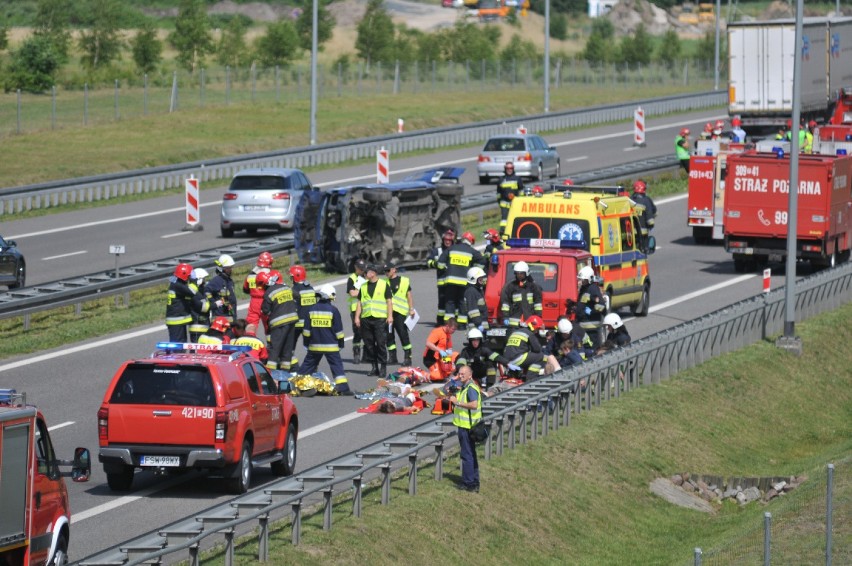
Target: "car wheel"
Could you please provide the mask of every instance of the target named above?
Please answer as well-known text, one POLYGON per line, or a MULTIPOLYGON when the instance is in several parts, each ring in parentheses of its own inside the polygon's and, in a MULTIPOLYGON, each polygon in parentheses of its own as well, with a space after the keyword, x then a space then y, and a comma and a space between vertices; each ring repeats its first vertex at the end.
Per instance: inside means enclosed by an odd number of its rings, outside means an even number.
POLYGON ((537 181, 542 181, 544 178, 543 166, 540 162, 537 167, 537 173, 535 179, 537 181))
POLYGON ((485 176, 479 175, 479 183, 480 185, 484 185, 488 184, 490 178, 487 176, 485 176))
POLYGON ((9 289, 16 289, 25 287, 26 273, 26 265, 22 262, 18 267, 16 273, 16 279, 14 283, 9 285, 9 289))
POLYGON ((460 185, 452 184, 446 185, 437 185, 436 190, 437 194, 442 197, 454 197, 463 195, 464 187, 460 185))
POLYGON ((134 468, 131 466, 123 466, 120 472, 106 472, 107 480, 109 488, 114 491, 129 491, 131 488, 134 476, 134 468))
POLYGON ((252 468, 251 457, 251 443, 246 439, 243 444, 239 462, 235 466, 233 475, 229 481, 229 490, 235 494, 242 494, 247 492, 251 483, 252 468))
POLYGON ((246 231, 248 234, 253 235, 257 234, 258 229, 256 228, 247 228, 246 231))
POLYGON ((554 177, 557 178, 561 177, 561 161, 557 160, 554 177))
POLYGON ((639 317, 643 317, 648 315, 650 303, 649 288, 649 284, 645 283, 643 286, 642 295, 639 302, 631 307, 632 314, 639 317))
POLYGON ((57 541, 56 548, 52 557, 48 562, 48 566, 63 566, 68 563, 68 556, 67 552, 68 548, 68 543, 66 538, 64 535, 60 535, 57 541))
POLYGON ((230 238, 234 236, 234 229, 230 228, 221 227, 221 233, 222 237, 226 238, 230 238))
POLYGON ((385 190, 373 189, 375 190, 367 190, 363 191, 363 197, 365 201, 375 203, 382 203, 391 202, 393 194, 389 191, 385 190))
POLYGON ((274 475, 281 476, 287 476, 293 474, 295 467, 297 452, 297 442, 295 425, 291 423, 288 427, 283 453, 283 459, 272 463, 271 467, 274 475))

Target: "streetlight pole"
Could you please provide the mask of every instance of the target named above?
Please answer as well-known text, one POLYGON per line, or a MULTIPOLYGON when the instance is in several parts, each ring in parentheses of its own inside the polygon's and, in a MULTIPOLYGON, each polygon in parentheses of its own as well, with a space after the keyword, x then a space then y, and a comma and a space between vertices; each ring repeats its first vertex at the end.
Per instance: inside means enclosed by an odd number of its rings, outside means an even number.
POLYGON ((317 62, 318 40, 318 4, 319 0, 313 0, 312 5, 312 35, 311 58, 311 70, 310 131, 310 145, 316 145, 316 118, 317 96, 317 62))
POLYGON ((715 54, 714 59, 715 63, 714 84, 714 90, 718 90, 720 82, 720 28, 721 6, 721 0, 716 0, 715 31, 715 54))
POLYGON ((549 39, 550 33, 550 0, 545 0, 545 21, 544 25, 545 29, 544 58, 544 111, 545 113, 549 112, 549 98, 550 76, 550 43, 549 39))

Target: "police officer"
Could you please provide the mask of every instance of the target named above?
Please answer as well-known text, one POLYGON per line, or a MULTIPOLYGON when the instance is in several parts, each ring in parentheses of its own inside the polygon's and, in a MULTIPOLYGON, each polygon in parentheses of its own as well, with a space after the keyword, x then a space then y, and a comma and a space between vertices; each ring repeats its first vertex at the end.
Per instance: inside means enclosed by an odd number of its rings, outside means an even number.
POLYGON ((355 319, 355 325, 360 327, 362 337, 364 341, 365 359, 371 362, 372 368, 367 376, 385 376, 387 361, 387 337, 388 327, 393 324, 393 310, 391 289, 386 280, 378 278, 378 268, 372 264, 367 267, 367 282, 361 286, 359 300, 356 310, 355 319))
POLYGON ((411 283, 409 277, 398 274, 397 265, 393 262, 388 262, 384 267, 393 296, 392 301, 393 309, 393 323, 388 334, 388 363, 397 364, 398 360, 395 335, 398 335, 404 354, 403 367, 412 365, 411 355, 412 347, 408 328, 404 321, 415 313, 411 283))
POLYGON ((192 319, 189 325, 189 341, 195 343, 209 328, 211 302, 205 288, 205 279, 210 275, 204 268, 196 268, 192 270, 188 284, 195 293, 192 300, 191 309, 191 313, 192 319))
POLYGON ((504 320, 504 324, 512 327, 519 326, 522 320, 533 315, 542 316, 542 290, 529 275, 529 265, 522 260, 514 264, 513 268, 515 279, 507 283, 501 291, 500 301, 501 315, 504 320))
POLYGON ((506 248, 506 246, 502 239, 497 229, 489 228, 482 234, 487 243, 483 251, 483 257, 488 265, 492 260, 492 256, 495 252, 506 248))
POLYGON ((207 332, 198 338, 198 343, 201 344, 217 345, 228 344, 230 341, 230 337, 226 334, 230 327, 230 322, 224 315, 213 319, 207 332))
POLYGON ((187 342, 187 327, 192 321, 192 302, 196 292, 187 284, 193 270, 192 266, 186 263, 181 263, 176 266, 173 274, 170 278, 167 294, 167 302, 165 320, 167 326, 170 342, 187 342))
POLYGON ((231 255, 223 254, 215 261, 216 267, 216 275, 206 284, 206 290, 209 294, 212 302, 211 311, 211 317, 225 316, 229 322, 233 321, 237 311, 237 301, 235 291, 234 283, 231 277, 233 267, 235 263, 231 255))
POLYGON ((674 142, 676 155, 682 169, 687 173, 689 173, 689 167, 690 155, 689 146, 690 148, 689 140, 690 130, 687 128, 682 128, 676 137, 674 142))
POLYGON ((485 331, 489 328, 487 307, 484 295, 484 290, 487 278, 484 270, 478 266, 474 266, 469 269, 467 273, 467 286, 465 290, 459 310, 458 323, 461 328, 476 328, 481 331, 485 331))
POLYGON ((471 367, 475 381, 485 387, 489 387, 495 384, 497 372, 495 364, 509 365, 508 359, 484 345, 483 333, 478 328, 473 328, 467 331, 467 342, 459 354, 455 362, 457 367, 466 365, 471 367))
POLYGON ((353 332, 353 363, 357 364, 361 362, 363 343, 359 327, 355 325, 355 314, 360 292, 360 287, 366 280, 365 276, 366 266, 366 262, 362 259, 358 259, 354 262, 353 271, 347 279, 347 300, 353 332))
POLYGON ((261 306, 261 312, 268 317, 268 322, 270 333, 269 359, 266 366, 271 370, 280 369, 289 371, 294 363, 293 353, 296 337, 295 328, 299 318, 298 313, 298 307, 295 301, 293 291, 283 282, 283 278, 280 272, 274 270, 269 273, 268 285, 261 306))
POLYGON ((654 226, 657 209, 652 199, 646 194, 647 184, 640 179, 633 183, 633 192, 630 198, 635 202, 644 208, 640 218, 643 226, 649 230, 654 226))
POLYGON ((446 295, 445 291, 446 273, 446 268, 439 267, 438 261, 442 254, 452 246, 455 242, 456 233, 451 229, 447 229, 442 235, 442 241, 440 246, 432 249, 427 263, 427 267, 436 269, 437 283, 438 305, 436 320, 437 325, 443 324, 443 320, 446 309, 446 295))
POLYGON ((467 273, 470 268, 476 266, 484 267, 485 263, 482 254, 474 248, 475 238, 471 232, 465 232, 462 236, 461 241, 451 246, 443 252, 437 263, 438 268, 446 269, 444 292, 446 297, 445 314, 453 314, 455 318, 459 319, 459 312, 467 284, 467 273))
POLYGON ((501 232, 505 232, 507 224, 507 220, 512 199, 524 193, 524 186, 521 178, 515 175, 515 168, 513 162, 507 162, 504 166, 504 175, 497 185, 497 199, 501 214, 500 228, 501 232))
POLYGON ((509 334, 503 356, 509 361, 508 368, 513 371, 521 371, 537 377, 548 363, 550 371, 559 367, 554 356, 545 353, 538 335, 543 326, 543 320, 540 316, 534 315, 527 318, 509 334))
POLYGON ((264 251, 257 258, 256 265, 246 277, 244 281, 243 288, 244 293, 248 294, 250 298, 246 320, 247 324, 259 325, 261 320, 260 306, 265 292, 265 287, 257 285, 257 275, 260 273, 269 273, 273 262, 273 257, 271 253, 264 251))
POLYGON ((310 375, 317 370, 320 360, 325 356, 329 364, 334 379, 336 392, 345 395, 351 395, 340 352, 344 344, 344 334, 341 314, 333 302, 336 292, 333 286, 327 284, 321 286, 317 291, 318 301, 307 309, 303 333, 304 338, 308 351, 299 369, 299 374, 310 375))

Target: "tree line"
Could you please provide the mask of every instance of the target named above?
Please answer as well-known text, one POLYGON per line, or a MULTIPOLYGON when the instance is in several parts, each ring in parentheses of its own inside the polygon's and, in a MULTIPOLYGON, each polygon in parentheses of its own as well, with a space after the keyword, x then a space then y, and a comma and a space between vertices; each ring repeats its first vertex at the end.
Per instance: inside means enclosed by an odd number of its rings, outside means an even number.
MULTIPOLYGON (((79 54, 79 61, 86 83, 110 82, 126 52, 139 74, 152 74, 164 65, 164 43, 153 20, 145 18, 126 35, 129 8, 123 0, 36 0, 33 31, 19 46, 11 50, 1 68, 4 89, 41 93, 56 85, 59 71, 70 62, 72 52, 79 54), (79 29, 74 40, 71 32, 79 29)), ((296 18, 284 17, 267 25, 263 33, 250 42, 246 37, 252 21, 243 16, 213 18, 207 14, 205 0, 180 0, 173 30, 167 35, 166 42, 175 52, 177 65, 191 73, 196 73, 211 61, 223 66, 244 68, 254 64, 264 67, 288 67, 311 49, 312 19, 311 1, 305 1, 296 18)), ((354 54, 365 63, 380 62, 534 60, 543 55, 532 42, 515 33, 506 46, 500 49, 501 28, 461 21, 452 27, 429 33, 394 24, 381 0, 368 0, 366 11, 358 26, 354 54)), ((581 56, 594 66, 610 63, 646 64, 656 60, 671 65, 684 56, 677 34, 670 30, 658 43, 641 25, 634 34, 616 40, 613 24, 604 18, 596 18, 581 56)), ((580 4, 577 0, 560 0, 555 5, 563 11, 551 19, 550 36, 565 39, 567 27, 566 13, 575 13, 580 4)), ((317 32, 320 49, 331 39, 335 23, 327 7, 331 0, 320 0, 317 32)), ((9 50, 8 25, 0 26, 0 52, 9 50)), ((334 63, 349 67, 352 56, 343 55, 334 63)), ((533 10, 541 9, 543 2, 535 0, 533 10)), ((511 13, 509 23, 517 22, 517 14, 511 13)), ((712 45, 707 60, 712 60, 712 45)))

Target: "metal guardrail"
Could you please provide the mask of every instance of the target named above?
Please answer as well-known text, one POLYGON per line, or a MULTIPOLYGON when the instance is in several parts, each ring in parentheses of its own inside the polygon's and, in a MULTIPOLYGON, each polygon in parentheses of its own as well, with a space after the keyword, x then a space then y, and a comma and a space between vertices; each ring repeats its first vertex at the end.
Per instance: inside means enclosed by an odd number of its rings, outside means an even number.
MULTIPOLYGON (((261 251, 278 252, 290 252, 294 247, 291 233, 263 239, 249 241, 222 248, 212 249, 127 267, 119 268, 117 276, 114 270, 104 271, 40 285, 11 290, 0 294, 0 319, 15 316, 25 316, 24 327, 28 328, 28 315, 47 309, 75 304, 88 300, 124 293, 165 281, 179 262, 187 262, 196 267, 213 268, 215 258, 224 253, 231 255, 237 263, 253 261, 261 251)), ((674 155, 638 161, 602 169, 583 172, 570 176, 577 184, 597 183, 676 168, 678 163, 674 155)), ((462 197, 461 211, 467 213, 496 207, 495 196, 492 191, 462 197)))
POLYGON ((9 188, 0 189, 0 216, 25 211, 81 202, 88 202, 183 187, 184 180, 191 174, 203 182, 230 179, 236 172, 249 167, 304 167, 337 164, 354 160, 374 158, 377 150, 383 146, 393 154, 481 143, 492 135, 514 132, 517 126, 523 124, 531 131, 541 132, 554 131, 632 119, 635 108, 642 105, 647 116, 694 110, 726 105, 727 91, 710 91, 558 112, 428 129, 414 132, 364 138, 275 151, 186 163, 9 188))
MULTIPOLYGON (((782 332, 785 318, 785 295, 782 287, 677 326, 558 373, 504 392, 484 402, 484 420, 492 425, 492 433, 484 448, 485 460, 569 425, 572 416, 588 411, 635 388, 660 383, 676 373, 782 332)), ((416 495, 419 457, 423 450, 435 450, 428 460, 435 462, 435 480, 442 481, 446 442, 454 433, 449 415, 426 423, 252 492, 82 560, 81 565, 134 565, 159 561, 162 557, 187 550, 191 565, 197 565, 200 542, 219 533, 225 537, 225 566, 233 565, 235 528, 257 521, 259 526, 258 551, 259 561, 268 561, 270 515, 287 510, 291 510, 291 543, 300 544, 303 506, 311 496, 321 496, 325 530, 331 529, 334 489, 341 484, 353 490, 351 500, 354 517, 362 516, 361 499, 365 474, 379 472, 383 505, 389 504, 392 464, 408 462, 408 495, 416 495)), ((840 266, 796 281, 796 320, 801 321, 852 301, 852 263, 840 266)))

